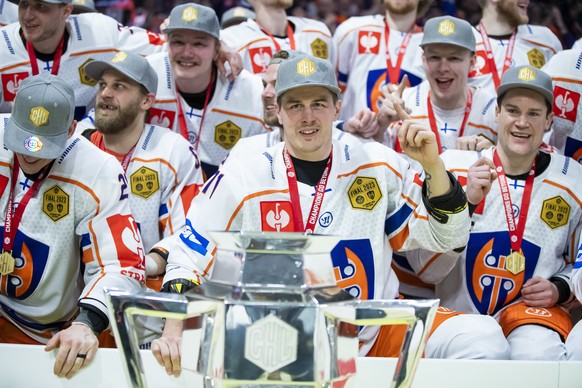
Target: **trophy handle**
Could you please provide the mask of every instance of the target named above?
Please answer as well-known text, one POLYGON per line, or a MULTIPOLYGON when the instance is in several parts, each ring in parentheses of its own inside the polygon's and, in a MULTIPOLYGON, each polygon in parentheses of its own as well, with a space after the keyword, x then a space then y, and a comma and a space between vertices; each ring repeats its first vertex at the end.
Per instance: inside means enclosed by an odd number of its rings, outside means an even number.
POLYGON ((184 295, 148 292, 132 292, 109 288, 106 292, 111 326, 125 366, 126 376, 131 387, 138 388, 147 387, 144 370, 139 349, 137 334, 134 328, 135 322, 134 315, 143 315, 163 318, 182 319, 186 318, 188 303, 184 295))
MULTIPOLYGON (((329 319, 361 326, 372 325, 376 326, 383 325, 392 325, 403 324, 408 326, 391 384, 392 388, 410 388, 419 361, 421 357, 435 316, 439 300, 355 300, 351 302, 344 302, 338 306, 328 305, 324 307, 324 315, 329 319)), ((332 323, 337 328, 337 324, 332 323)))

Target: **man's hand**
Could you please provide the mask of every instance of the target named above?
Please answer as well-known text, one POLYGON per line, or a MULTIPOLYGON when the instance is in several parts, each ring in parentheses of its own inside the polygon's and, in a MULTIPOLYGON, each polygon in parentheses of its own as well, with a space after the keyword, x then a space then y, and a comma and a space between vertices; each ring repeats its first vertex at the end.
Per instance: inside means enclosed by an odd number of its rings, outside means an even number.
POLYGON ((378 123, 379 127, 385 130, 392 122, 400 120, 395 108, 395 105, 400 105, 408 113, 410 113, 410 109, 406 108, 404 101, 402 98, 403 92, 406 88, 408 83, 408 78, 406 74, 398 85, 392 84, 387 85, 387 90, 382 101, 378 114, 378 123))
POLYGON ((224 76, 228 78, 228 80, 232 82, 236 77, 241 72, 243 68, 243 64, 241 56, 235 51, 228 46, 223 42, 221 42, 219 51, 218 56, 215 62, 219 72, 224 76), (227 73, 225 63, 228 62, 231 71, 227 73))
POLYGON ((422 164, 425 170, 436 164, 442 162, 439 156, 439 151, 436 136, 430 129, 420 122, 412 120, 406 111, 397 103, 394 107, 398 117, 402 120, 397 130, 398 140, 402 150, 406 155, 422 164))
POLYGON ((523 300, 526 305, 533 307, 549 308, 555 306, 559 298, 559 293, 557 287, 549 280, 537 276, 528 280, 523 286, 521 291, 523 300))
POLYGON ((473 205, 478 205, 486 196, 489 192, 493 183, 498 177, 494 162, 487 158, 483 157, 469 167, 467 178, 467 186, 465 190, 468 202, 473 205))
POLYGON ((98 347, 98 340, 91 328, 84 324, 80 323, 73 323, 70 327, 57 333, 55 336, 50 339, 45 348, 45 351, 50 351, 58 348, 53 371, 55 375, 69 379, 73 377, 79 369, 90 364, 96 354, 98 347))
POLYGON ((183 327, 183 320, 166 319, 162 336, 158 339, 152 341, 152 346, 151 348, 154 356, 158 363, 165 368, 167 374, 175 377, 179 377, 181 373, 181 346, 183 327))
MULTIPOLYGON (((380 128, 379 127, 376 118, 376 114, 369 109, 367 108, 361 110, 355 115, 351 117, 344 123, 343 130, 350 133, 366 138, 376 137, 378 134, 380 128)), ((383 137, 383 134, 380 130, 381 134, 383 137)))
POLYGON ((455 147, 456 149, 476 151, 481 151, 493 147, 495 144, 491 142, 488 138, 480 135, 473 135, 471 136, 465 136, 457 138, 455 142, 455 147))

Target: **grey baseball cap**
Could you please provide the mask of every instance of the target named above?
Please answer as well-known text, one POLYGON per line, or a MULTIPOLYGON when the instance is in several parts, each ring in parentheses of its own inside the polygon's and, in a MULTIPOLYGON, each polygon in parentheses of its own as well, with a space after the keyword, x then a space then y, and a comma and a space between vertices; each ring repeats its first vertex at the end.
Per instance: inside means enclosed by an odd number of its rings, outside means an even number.
POLYGON ((123 51, 119 51, 108 60, 95 60, 88 63, 85 67, 85 71, 87 75, 96 80, 100 78, 105 70, 110 69, 116 70, 130 79, 144 86, 147 91, 154 94, 157 94, 158 78, 157 74, 146 59, 140 55, 133 53, 123 51))
POLYGON ((434 44, 449 44, 468 49, 472 52, 475 52, 476 42, 472 27, 467 21, 451 16, 442 16, 429 19, 425 24, 423 30, 423 35, 420 46, 424 48, 425 45, 434 44))
POLYGON ((318 86, 325 87, 333 93, 339 96, 340 91, 332 64, 326 60, 304 54, 294 57, 282 62, 277 72, 276 89, 277 98, 288 91, 296 88, 308 86, 318 86))
MULTIPOLYGON (((45 3, 59 4, 63 3, 64 4, 70 4, 74 1, 72 0, 40 0, 45 3)), ((14 2, 18 3, 18 0, 14 1, 14 2)))
POLYGON ((174 31, 184 29, 204 32, 209 34, 219 40, 220 29, 218 19, 214 10, 208 7, 193 3, 186 3, 175 7, 171 11, 169 18, 169 22, 167 26, 162 32, 168 34, 174 31))
POLYGON ((220 22, 221 28, 225 28, 238 22, 246 21, 248 19, 255 19, 257 15, 253 11, 247 8, 240 6, 236 6, 225 11, 222 15, 220 22))
POLYGON ((73 13, 97 12, 94 0, 72 0, 71 4, 73 5, 73 13))
POLYGON ((74 117, 75 97, 73 88, 65 81, 57 76, 44 72, 38 75, 29 77, 21 82, 13 104, 12 112, 4 133, 4 143, 7 148, 17 153, 44 159, 54 159, 61 155, 65 148, 68 137, 68 132, 74 117))
POLYGON ((550 105, 553 105, 554 96, 553 95, 553 86, 551 77, 548 74, 541 70, 527 65, 514 67, 509 69, 503 74, 499 88, 497 90, 498 99, 505 93, 510 90, 516 88, 524 88, 533 90, 541 94, 550 105))
POLYGON ((297 50, 289 50, 284 49, 277 51, 270 60, 269 65, 276 64, 280 64, 283 62, 293 58, 299 55, 304 55, 306 54, 302 52, 297 50))

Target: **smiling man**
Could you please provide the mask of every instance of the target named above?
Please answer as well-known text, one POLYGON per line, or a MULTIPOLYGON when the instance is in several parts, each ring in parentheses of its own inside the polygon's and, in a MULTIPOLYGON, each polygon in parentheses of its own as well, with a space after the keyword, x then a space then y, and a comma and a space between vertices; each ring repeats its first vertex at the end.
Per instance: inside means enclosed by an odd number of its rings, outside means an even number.
MULTIPOLYGON (((551 125, 553 96, 552 80, 546 73, 530 66, 520 66, 509 70, 504 74, 499 88, 496 120, 499 126, 498 145, 481 153, 451 150, 442 155, 448 169, 459 175, 459 179, 467 183, 466 191, 472 213, 472 228, 468 245, 463 251, 446 253, 433 260, 434 252, 424 255, 425 263, 430 262, 442 268, 451 265, 451 271, 443 279, 435 279, 437 296, 443 305, 451 309, 493 316, 497 319, 508 341, 511 359, 532 360, 564 360, 568 356, 564 342, 573 326, 566 307, 573 298, 570 281, 572 266, 576 259, 582 216, 582 180, 582 166, 571 159, 555 153, 540 151, 544 131, 551 125)), ((423 265, 421 262, 414 264, 416 269, 423 265)))

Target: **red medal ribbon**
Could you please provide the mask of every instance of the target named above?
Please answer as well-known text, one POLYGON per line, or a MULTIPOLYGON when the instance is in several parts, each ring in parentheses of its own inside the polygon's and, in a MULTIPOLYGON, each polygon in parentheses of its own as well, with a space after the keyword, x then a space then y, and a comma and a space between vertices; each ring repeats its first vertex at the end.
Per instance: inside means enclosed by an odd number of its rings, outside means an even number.
POLYGON ((389 47, 389 41, 390 29, 388 25, 387 21, 385 21, 385 41, 386 55, 387 77, 386 84, 392 83, 397 84, 399 81, 400 72, 403 59, 406 49, 412 36, 412 32, 408 32, 405 36, 402 42, 400 47, 397 52, 398 57, 395 66, 392 65, 389 47))
POLYGON ((304 228, 296 174, 289 152, 285 146, 283 152, 283 156, 287 172, 287 176, 291 201, 295 231, 309 234, 313 233, 319 216, 325 193, 329 175, 332 159, 332 153, 331 153, 323 173, 316 187, 314 198, 307 221, 307 224, 304 228))
POLYGON ((501 75, 498 72, 491 46, 490 41, 488 36, 484 25, 482 20, 479 25, 479 31, 482 37, 483 43, 485 49, 486 55, 486 60, 488 64, 491 71, 496 91, 499 87, 500 83, 500 78, 503 73, 510 67, 511 63, 512 55, 515 43, 516 37, 516 32, 513 33, 510 39, 507 47, 503 66, 501 75))
POLYGON ((535 175, 536 167, 535 159, 527 177, 525 182, 524 193, 522 199, 518 224, 516 224, 515 218, 513 212, 512 202, 509 190, 509 187, 504 169, 496 150, 494 150, 493 156, 493 160, 495 164, 501 193, 510 236, 511 248, 513 252, 520 252, 528 212, 529 208, 535 175))
MULTIPOLYGON (((64 42, 64 33, 58 45, 54 55, 53 64, 50 74, 57 75, 60 67, 60 63, 62 55, 64 42)), ((26 43, 26 47, 30 61, 31 66, 32 70, 32 75, 39 75, 39 69, 36 54, 32 43, 28 41, 26 43)))
MULTIPOLYGON (((439 154, 442 153, 442 149, 441 144, 439 131, 437 126, 434 112, 430 98, 430 90, 427 95, 427 104, 429 123, 431 129, 436 136, 437 144, 439 150, 439 154)), ((472 106, 472 92, 470 88, 468 88, 468 95, 464 115, 463 120, 461 126, 459 130, 458 137, 463 136, 464 131, 472 106)))
MULTIPOLYGON (((294 32, 289 22, 287 22, 286 31, 287 29, 287 36, 289 39, 289 45, 291 50, 295 50, 296 49, 295 45, 294 32)), ((267 35, 274 45, 276 50, 276 52, 281 50, 281 47, 272 34, 267 30, 261 26, 259 25, 261 31, 267 35)))
POLYGON ((45 171, 43 171, 26 193, 20 202, 15 212, 13 208, 14 194, 14 189, 18 180, 19 164, 17 157, 15 155, 12 171, 12 179, 10 187, 10 192, 8 200, 7 210, 4 223, 4 229, 3 252, 12 252, 16 232, 23 215, 25 209, 29 201, 36 193, 45 176, 45 171))
MULTIPOLYGON (((211 79, 207 87, 203 109, 202 115, 199 127, 198 136, 194 145, 196 150, 198 150, 203 125, 207 108, 209 102, 212 89, 214 84, 215 78, 215 74, 213 69, 211 79)), ((176 84, 176 101, 178 109, 178 119, 179 129, 181 134, 185 139, 189 141, 188 129, 185 117, 183 110, 180 96, 180 92, 176 84)))

